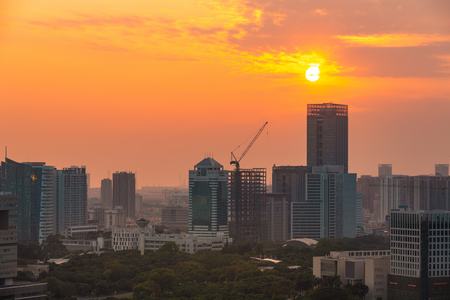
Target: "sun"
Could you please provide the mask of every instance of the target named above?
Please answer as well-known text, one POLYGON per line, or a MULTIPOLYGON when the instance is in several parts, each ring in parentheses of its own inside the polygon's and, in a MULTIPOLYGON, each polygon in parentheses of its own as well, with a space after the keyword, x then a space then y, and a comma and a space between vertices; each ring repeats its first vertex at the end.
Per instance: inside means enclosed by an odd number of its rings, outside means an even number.
POLYGON ((308 80, 312 82, 318 81, 320 72, 319 68, 320 64, 310 64, 310 66, 307 70, 305 75, 308 80))

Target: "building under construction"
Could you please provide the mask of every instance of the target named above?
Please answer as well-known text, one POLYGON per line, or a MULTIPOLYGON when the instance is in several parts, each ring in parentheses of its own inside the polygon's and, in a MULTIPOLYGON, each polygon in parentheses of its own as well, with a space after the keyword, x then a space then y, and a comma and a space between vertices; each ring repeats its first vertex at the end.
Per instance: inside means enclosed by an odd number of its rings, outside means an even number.
POLYGON ((266 204, 266 168, 238 169, 230 172, 230 181, 229 214, 229 234, 235 243, 257 243, 267 239, 266 204))

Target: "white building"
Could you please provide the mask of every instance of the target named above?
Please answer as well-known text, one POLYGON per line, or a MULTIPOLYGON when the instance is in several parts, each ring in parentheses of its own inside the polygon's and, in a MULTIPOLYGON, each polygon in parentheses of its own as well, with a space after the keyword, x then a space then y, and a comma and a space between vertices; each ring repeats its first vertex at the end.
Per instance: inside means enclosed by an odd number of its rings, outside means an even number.
POLYGON ((349 283, 354 284, 359 281, 368 286, 369 290, 368 294, 363 298, 366 300, 387 299, 387 280, 390 268, 390 250, 363 250, 361 251, 352 251, 330 252, 330 256, 318 257, 313 257, 313 275, 322 279, 327 276, 340 276, 340 280, 344 285, 349 283))
MULTIPOLYGON (((222 235, 215 237, 201 237, 191 234, 167 234, 155 235, 153 226, 150 225, 145 228, 145 234, 144 232, 145 240, 144 244, 146 250, 158 251, 165 242, 175 242, 178 246, 180 250, 189 253, 194 253, 200 250, 213 251, 221 251, 226 242, 226 238, 222 235)), ((112 242, 114 251, 125 250, 138 249, 139 243, 139 228, 136 226, 131 227, 119 226, 114 226, 112 230, 112 242)))

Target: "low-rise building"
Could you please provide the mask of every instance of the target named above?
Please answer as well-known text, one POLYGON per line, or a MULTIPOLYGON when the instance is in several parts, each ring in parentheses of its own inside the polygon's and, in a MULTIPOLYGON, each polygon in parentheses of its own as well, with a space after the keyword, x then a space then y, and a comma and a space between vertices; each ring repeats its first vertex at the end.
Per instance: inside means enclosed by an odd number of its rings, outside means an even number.
MULTIPOLYGON (((189 253, 194 253, 201 250, 210 251, 221 251, 223 248, 227 240, 224 235, 219 235, 216 237, 201 237, 191 234, 161 234, 159 235, 155 234, 153 226, 144 227, 144 245, 145 249, 155 251, 159 250, 164 243, 169 242, 175 242, 178 246, 180 250, 189 253)), ((138 249, 140 232, 138 226, 114 226, 112 232, 112 237, 113 249, 116 251, 123 250, 138 249)))
POLYGON ((365 300, 387 299, 387 280, 390 269, 390 250, 364 250, 360 251, 352 251, 330 252, 330 255, 322 257, 313 257, 313 275, 323 279, 328 276, 339 276, 342 284, 354 284, 359 281, 368 286, 369 290, 368 294, 365 296, 365 300))

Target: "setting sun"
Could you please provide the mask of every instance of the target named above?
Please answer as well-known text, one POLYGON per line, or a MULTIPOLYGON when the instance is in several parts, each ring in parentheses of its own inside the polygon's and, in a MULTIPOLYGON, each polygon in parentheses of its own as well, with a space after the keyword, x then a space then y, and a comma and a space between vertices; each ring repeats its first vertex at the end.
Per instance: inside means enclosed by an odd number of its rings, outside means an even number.
POLYGON ((319 68, 319 64, 310 64, 310 66, 307 70, 305 75, 308 80, 312 82, 318 81, 320 72, 319 68))

